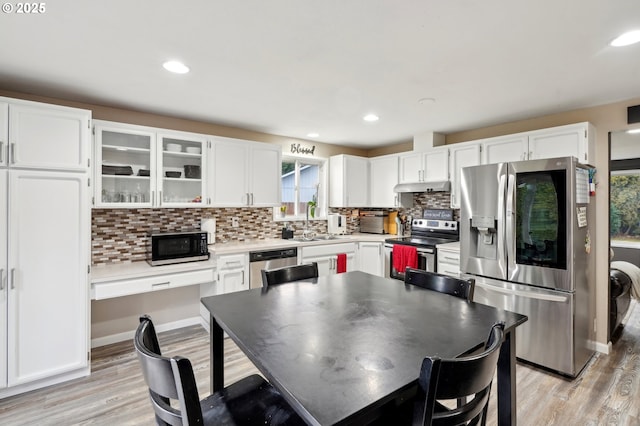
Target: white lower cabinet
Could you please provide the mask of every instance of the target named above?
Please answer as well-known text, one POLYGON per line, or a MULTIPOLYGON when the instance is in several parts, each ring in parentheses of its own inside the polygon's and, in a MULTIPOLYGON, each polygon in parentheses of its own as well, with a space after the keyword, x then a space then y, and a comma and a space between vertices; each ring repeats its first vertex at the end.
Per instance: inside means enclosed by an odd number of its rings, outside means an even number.
POLYGON ((130 279, 119 279, 111 281, 92 284, 92 299, 99 300, 150 292, 170 289, 194 285, 210 283, 214 281, 214 269, 205 269, 203 270, 166 274, 130 279))
POLYGON ((319 276, 324 276, 337 273, 337 255, 342 253, 346 254, 346 270, 351 271, 356 270, 356 261, 357 243, 341 243, 315 246, 302 247, 301 252, 301 263, 307 263, 316 262, 318 265, 318 270, 319 276))
POLYGON ((1 397, 27 390, 23 384, 35 388, 65 380, 64 375, 86 375, 89 371, 89 287, 88 272, 90 248, 90 218, 88 177, 85 173, 18 170, 0 170, 0 240, 4 243, 0 253, 0 290, 2 303, 0 357, 1 362, 0 387, 10 389, 0 392, 1 397))
POLYGON ((383 243, 379 242, 358 242, 358 258, 359 270, 373 275, 384 276, 384 260, 383 243))
POLYGON ((217 257, 217 285, 219 293, 227 293, 249 289, 249 270, 248 253, 243 254, 225 255, 217 257))
POLYGON ((453 248, 437 247, 437 273, 447 275, 458 278, 460 277, 460 252, 459 248, 453 248))

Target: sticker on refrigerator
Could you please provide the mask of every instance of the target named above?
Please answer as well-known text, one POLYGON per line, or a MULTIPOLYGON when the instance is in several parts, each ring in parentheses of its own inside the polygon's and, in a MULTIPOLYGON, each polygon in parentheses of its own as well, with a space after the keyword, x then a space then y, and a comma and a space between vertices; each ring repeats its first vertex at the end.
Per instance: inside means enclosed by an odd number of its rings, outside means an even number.
POLYGON ((578 228, 582 228, 587 226, 587 208, 584 206, 579 206, 581 207, 577 207, 577 214, 578 228))

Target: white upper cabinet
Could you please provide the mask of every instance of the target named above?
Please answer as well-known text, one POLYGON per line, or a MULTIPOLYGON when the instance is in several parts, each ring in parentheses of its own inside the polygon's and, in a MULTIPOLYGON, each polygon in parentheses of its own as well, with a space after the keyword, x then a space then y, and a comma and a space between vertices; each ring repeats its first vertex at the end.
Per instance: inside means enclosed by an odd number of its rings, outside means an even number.
POLYGON ((329 188, 330 195, 329 204, 330 207, 369 207, 369 160, 366 158, 348 155, 338 155, 330 157, 329 164, 330 179, 329 188))
POLYGON ((584 122, 577 124, 562 126, 531 132, 528 133, 529 148, 529 159, 540 159, 569 156, 577 157, 579 162, 586 164, 595 161, 594 155, 595 151, 595 128, 589 123, 584 122))
POLYGON ((210 204, 214 207, 261 207, 278 206, 281 202, 280 176, 281 172, 281 149, 279 145, 251 142, 227 138, 215 137, 211 145, 211 157, 209 161, 210 181, 210 204))
POLYGON ((407 198, 411 198, 411 194, 400 194, 394 192, 394 187, 399 181, 399 159, 398 155, 388 155, 386 156, 374 157, 369 160, 369 166, 370 200, 369 205, 372 207, 386 207, 390 208, 405 207, 404 203, 407 203, 407 198))
MULTIPOLYGON (((9 166, 24 168, 75 171, 85 172, 89 170, 90 151, 89 134, 90 130, 91 112, 87 110, 16 100, 10 100, 8 104, 8 152, 2 154, 3 160, 5 156, 9 166)), ((0 131, 6 134, 6 112, 0 122, 0 131)), ((6 110, 6 108, 0 108, 0 112, 6 110)), ((0 140, 4 138, 0 132, 0 140)))
POLYGON ((423 153, 423 181, 428 182, 443 181, 449 179, 449 147, 436 147, 423 153))
POLYGON ((6 166, 8 163, 8 120, 9 122, 8 113, 8 103, 0 100, 0 166, 6 166))
POLYGON ((159 132, 157 136, 157 175, 156 179, 159 203, 160 207, 201 207, 206 193, 206 165, 207 141, 204 136, 191 134, 172 132, 159 132))
POLYGON ((475 142, 469 142, 450 145, 451 192, 451 208, 460 208, 460 183, 461 169, 465 167, 479 165, 481 160, 480 155, 480 142, 473 141, 475 142))
POLYGON ((518 134, 487 139, 482 141, 482 164, 488 164, 526 160, 528 157, 528 137, 524 134, 518 134))
POLYGON ((411 152, 409 153, 399 155, 399 160, 400 164, 399 169, 399 183, 408 183, 417 182, 422 180, 423 165, 422 152, 411 152))
POLYGON ((281 160, 282 152, 280 147, 276 145, 260 143, 251 143, 250 170, 250 181, 251 207, 265 207, 278 206, 282 203, 281 190, 281 160))
POLYGON ((448 164, 449 148, 443 146, 434 148, 421 152, 413 152, 399 155, 400 166, 399 175, 399 183, 430 182, 448 180, 449 176, 448 164))
POLYGON ((169 131, 147 127, 100 121, 96 121, 95 133, 96 192, 94 205, 101 207, 199 207, 203 205, 203 198, 206 188, 205 165, 206 153, 206 140, 204 136, 190 133, 169 131))
POLYGON ((570 156, 574 156, 582 163, 587 164, 594 159, 595 139, 595 129, 589 122, 574 124, 533 131, 486 139, 482 141, 482 160, 483 164, 539 159, 570 156))
POLYGON ((140 126, 129 126, 116 123, 103 122, 95 120, 95 127, 95 193, 94 204, 99 207, 153 207, 157 204, 156 181, 157 176, 156 161, 156 136, 153 129, 140 126))

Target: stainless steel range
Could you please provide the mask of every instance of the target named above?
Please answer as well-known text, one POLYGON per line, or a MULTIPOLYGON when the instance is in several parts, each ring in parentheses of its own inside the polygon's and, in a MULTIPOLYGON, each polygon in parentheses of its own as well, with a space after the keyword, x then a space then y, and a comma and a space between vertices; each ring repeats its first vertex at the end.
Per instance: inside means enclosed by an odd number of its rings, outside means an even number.
POLYGON ((404 280, 404 270, 399 271, 394 267, 393 254, 395 245, 412 246, 416 248, 417 256, 417 269, 436 272, 437 256, 436 245, 457 241, 459 241, 458 222, 453 219, 453 210, 443 209, 424 209, 422 218, 412 220, 411 225, 411 233, 409 237, 390 238, 385 240, 385 276, 401 280, 404 280))

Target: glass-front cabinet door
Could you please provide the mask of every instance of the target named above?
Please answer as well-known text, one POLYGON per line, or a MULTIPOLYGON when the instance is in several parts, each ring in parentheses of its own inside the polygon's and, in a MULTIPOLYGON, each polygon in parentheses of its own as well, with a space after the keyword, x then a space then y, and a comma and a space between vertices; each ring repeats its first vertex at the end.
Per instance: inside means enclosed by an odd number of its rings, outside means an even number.
POLYGON ((107 125, 96 125, 95 131, 96 143, 95 155, 96 159, 96 196, 95 205, 101 207, 150 207, 154 205, 156 196, 155 191, 155 181, 156 177, 155 164, 155 135, 152 131, 130 128, 111 127, 107 125))
POLYGON ((202 135, 179 132, 167 132, 154 128, 106 122, 96 122, 95 133, 95 154, 97 167, 96 180, 96 195, 95 206, 100 207, 139 208, 146 207, 202 207, 206 178, 204 174, 206 138, 202 135))
POLYGON ((160 206, 178 206, 182 207, 197 206, 202 206, 206 180, 204 175, 205 171, 203 159, 206 151, 206 139, 197 135, 172 134, 158 134, 158 146, 159 150, 157 174, 158 190, 160 206))

